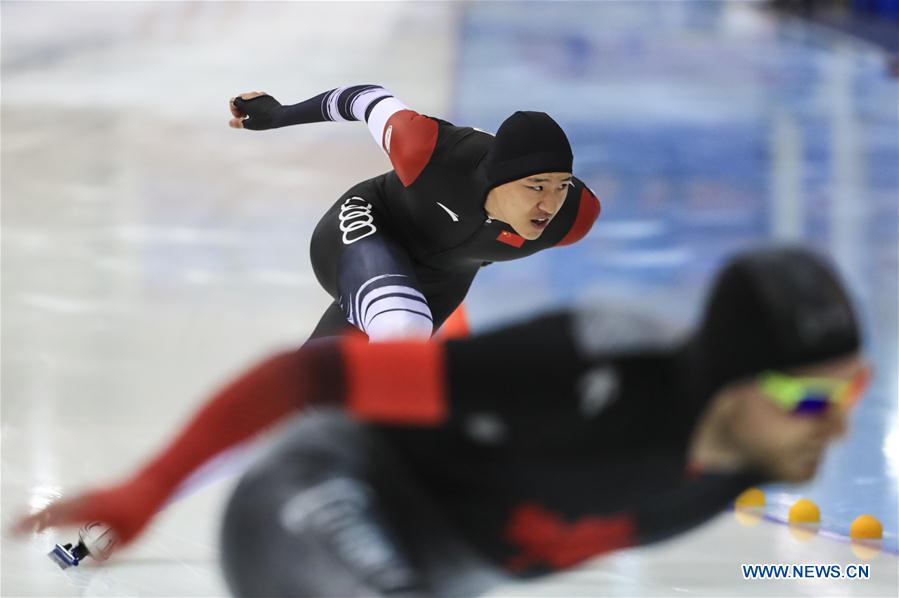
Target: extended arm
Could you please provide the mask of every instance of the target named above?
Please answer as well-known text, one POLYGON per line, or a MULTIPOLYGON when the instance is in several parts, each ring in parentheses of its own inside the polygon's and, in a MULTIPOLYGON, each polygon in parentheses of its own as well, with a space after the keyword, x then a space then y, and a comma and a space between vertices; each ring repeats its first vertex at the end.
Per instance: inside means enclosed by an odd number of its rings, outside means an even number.
POLYGON ((550 421, 557 415, 578 409, 577 387, 584 365, 570 336, 568 315, 560 314, 541 317, 466 340, 439 342, 390 342, 371 344, 360 338, 332 338, 311 342, 296 351, 278 354, 253 367, 215 394, 197 413, 169 445, 125 483, 58 502, 18 522, 18 531, 98 521, 108 524, 122 543, 132 541, 186 478, 206 461, 311 405, 341 406, 349 415, 364 421, 407 426, 438 426, 471 413, 494 412, 514 425, 550 421))
POLYGON ((111 527, 119 541, 126 543, 135 538, 185 478, 215 455, 250 438, 289 416, 311 405, 343 405, 348 412, 361 420, 412 425, 437 425, 447 417, 443 368, 443 349, 441 344, 405 342, 370 344, 360 339, 329 339, 310 343, 299 350, 270 357, 246 372, 213 396, 169 445, 125 483, 56 502, 45 509, 18 522, 15 529, 20 532, 62 525, 74 525, 99 520, 111 527))
POLYGON ((364 121, 374 140, 388 155, 394 168, 404 185, 408 186, 415 180, 430 160, 437 143, 438 122, 408 108, 387 89, 376 85, 356 85, 336 88, 294 105, 282 105, 270 95, 258 92, 242 94, 229 101, 232 117, 230 124, 233 128, 264 130, 292 125, 331 121, 364 121))

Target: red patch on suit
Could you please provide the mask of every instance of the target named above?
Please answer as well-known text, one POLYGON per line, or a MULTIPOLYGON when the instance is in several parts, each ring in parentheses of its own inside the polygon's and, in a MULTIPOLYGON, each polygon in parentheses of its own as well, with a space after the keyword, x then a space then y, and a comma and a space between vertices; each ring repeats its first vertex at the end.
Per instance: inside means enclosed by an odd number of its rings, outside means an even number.
POLYGON ((352 415, 364 421, 392 424, 419 425, 429 426, 441 424, 448 418, 449 408, 446 395, 445 361, 443 344, 436 342, 401 341, 370 343, 365 339, 354 337, 346 337, 340 340, 346 373, 346 408, 352 415))
POLYGON ((521 248, 525 241, 524 238, 514 233, 506 231, 502 231, 497 237, 496 240, 516 248, 521 248))
POLYGON ((577 215, 573 224, 566 235, 555 246, 563 246, 571 244, 580 240, 589 232, 593 224, 598 217, 601 211, 601 205, 598 199, 586 186, 581 193, 577 215))
POLYGON ((427 165, 435 149, 438 135, 438 122, 411 110, 401 110, 390 117, 385 126, 382 142, 382 146, 388 154, 394 169, 404 186, 408 187, 415 181, 427 165))
POLYGON ((563 569, 601 553, 632 545, 635 537, 635 527, 630 517, 623 515, 608 517, 590 516, 568 524, 555 513, 537 504, 529 503, 521 505, 512 513, 506 528, 506 537, 512 544, 521 549, 520 553, 508 561, 507 566, 511 571, 523 571, 535 566, 548 566, 554 569, 563 569))

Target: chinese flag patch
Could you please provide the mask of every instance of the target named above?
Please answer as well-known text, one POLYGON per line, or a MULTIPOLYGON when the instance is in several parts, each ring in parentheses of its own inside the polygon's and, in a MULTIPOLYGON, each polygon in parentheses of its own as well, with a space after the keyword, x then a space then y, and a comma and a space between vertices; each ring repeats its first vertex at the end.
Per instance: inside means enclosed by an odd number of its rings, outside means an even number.
POLYGON ((498 235, 497 240, 508 245, 512 246, 516 248, 521 248, 525 241, 525 239, 517 234, 506 231, 503 231, 498 235))

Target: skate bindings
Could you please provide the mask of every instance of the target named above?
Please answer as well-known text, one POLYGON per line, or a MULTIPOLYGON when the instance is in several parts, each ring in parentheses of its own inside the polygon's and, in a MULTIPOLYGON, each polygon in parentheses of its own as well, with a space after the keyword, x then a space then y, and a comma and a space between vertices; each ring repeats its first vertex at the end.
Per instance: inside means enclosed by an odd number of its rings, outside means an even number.
POLYGON ((83 526, 79 532, 79 538, 77 544, 68 543, 63 545, 57 544, 48 555, 62 570, 72 566, 78 566, 81 561, 90 556, 98 561, 103 561, 108 558, 116 542, 114 535, 109 527, 99 522, 92 522, 83 526))

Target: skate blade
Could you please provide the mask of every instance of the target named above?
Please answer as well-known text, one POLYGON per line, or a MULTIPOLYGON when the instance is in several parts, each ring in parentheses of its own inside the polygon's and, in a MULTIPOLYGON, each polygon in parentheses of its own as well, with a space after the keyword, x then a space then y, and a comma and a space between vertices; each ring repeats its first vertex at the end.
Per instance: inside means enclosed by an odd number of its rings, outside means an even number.
POLYGON ((57 544, 52 551, 48 553, 48 557, 58 565, 63 570, 64 570, 72 566, 78 566, 79 560, 71 552, 61 545, 57 544))

